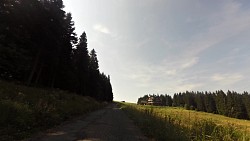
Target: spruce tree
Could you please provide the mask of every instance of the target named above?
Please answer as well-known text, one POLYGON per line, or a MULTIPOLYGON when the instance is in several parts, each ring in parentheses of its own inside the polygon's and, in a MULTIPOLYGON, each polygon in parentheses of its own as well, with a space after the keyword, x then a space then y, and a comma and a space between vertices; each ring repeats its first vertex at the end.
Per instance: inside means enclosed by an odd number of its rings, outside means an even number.
POLYGON ((221 90, 220 90, 216 92, 216 100, 215 98, 217 110, 219 114, 224 115, 229 115, 227 114, 227 110, 226 106, 227 108, 226 99, 226 94, 221 90))
POLYGON ((89 81, 88 79, 90 91, 88 92, 90 92, 90 96, 91 96, 97 99, 101 99, 100 83, 99 82, 100 77, 99 66, 96 52, 93 48, 90 52, 89 69, 89 81))
POLYGON ((77 45, 75 50, 74 51, 74 64, 77 77, 76 92, 82 95, 89 95, 89 93, 88 86, 89 88, 88 82, 90 70, 89 71, 90 61, 89 63, 90 58, 88 52, 87 43, 87 39, 86 34, 87 33, 83 32, 79 39, 79 43, 77 45))

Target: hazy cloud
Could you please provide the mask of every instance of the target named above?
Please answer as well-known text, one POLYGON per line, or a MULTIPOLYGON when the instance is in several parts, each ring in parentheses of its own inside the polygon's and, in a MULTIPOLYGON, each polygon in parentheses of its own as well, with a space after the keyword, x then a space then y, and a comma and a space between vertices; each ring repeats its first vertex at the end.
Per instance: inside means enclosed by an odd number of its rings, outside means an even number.
POLYGON ((110 34, 110 32, 108 28, 100 24, 97 24, 93 26, 93 29, 96 31, 106 34, 110 34))
POLYGON ((227 73, 225 74, 214 74, 211 78, 211 80, 216 82, 220 84, 226 85, 233 84, 243 79, 243 76, 240 74, 235 73, 233 74, 227 73))
POLYGON ((196 56, 207 49, 216 45, 234 36, 237 36, 242 32, 250 29, 250 17, 250 11, 239 11, 241 4, 235 1, 229 1, 225 3, 221 9, 221 11, 216 11, 218 12, 211 14, 215 16, 209 17, 208 17, 207 21, 203 21, 205 22, 209 22, 213 21, 211 25, 207 27, 207 29, 200 33, 193 35, 192 39, 181 45, 179 46, 186 46, 189 48, 185 51, 186 55, 196 56))
POLYGON ((181 68, 185 69, 191 67, 197 63, 198 62, 198 58, 196 56, 195 58, 191 58, 191 59, 186 61, 185 63, 181 65, 181 68))

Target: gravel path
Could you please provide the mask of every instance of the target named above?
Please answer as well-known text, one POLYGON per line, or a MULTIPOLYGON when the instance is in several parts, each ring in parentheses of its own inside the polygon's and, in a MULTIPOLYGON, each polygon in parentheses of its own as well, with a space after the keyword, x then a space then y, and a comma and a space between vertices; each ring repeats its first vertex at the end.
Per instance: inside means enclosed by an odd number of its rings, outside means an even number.
POLYGON ((91 113, 85 118, 80 118, 65 124, 54 129, 50 132, 31 139, 29 141, 146 141, 148 140, 133 123, 124 112, 120 109, 118 105, 113 103, 107 107, 101 110, 91 113))

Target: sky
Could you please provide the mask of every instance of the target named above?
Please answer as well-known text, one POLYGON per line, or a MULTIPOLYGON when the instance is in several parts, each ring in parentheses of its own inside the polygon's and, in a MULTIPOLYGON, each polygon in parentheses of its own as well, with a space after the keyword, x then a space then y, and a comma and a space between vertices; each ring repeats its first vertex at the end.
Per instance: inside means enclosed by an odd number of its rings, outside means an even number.
POLYGON ((95 48, 99 62, 100 71, 110 76, 114 95, 114 100, 120 101, 137 102, 138 98, 147 94, 164 94, 173 95, 174 93, 186 91, 200 91, 233 90, 239 92, 250 91, 250 4, 249 0, 141 0, 64 0, 65 11, 72 13, 77 35, 79 36, 85 31, 87 35, 89 50, 95 48))

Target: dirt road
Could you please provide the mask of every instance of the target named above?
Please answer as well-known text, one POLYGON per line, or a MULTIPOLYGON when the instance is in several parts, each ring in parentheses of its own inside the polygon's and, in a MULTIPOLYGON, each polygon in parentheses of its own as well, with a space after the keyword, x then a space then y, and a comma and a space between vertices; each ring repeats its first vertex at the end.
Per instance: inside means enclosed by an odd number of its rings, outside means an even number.
POLYGON ((113 103, 107 107, 101 110, 91 113, 86 117, 75 120, 54 129, 50 132, 31 139, 31 141, 87 141, 146 141, 148 140, 133 123, 124 112, 120 109, 118 105, 113 103))

